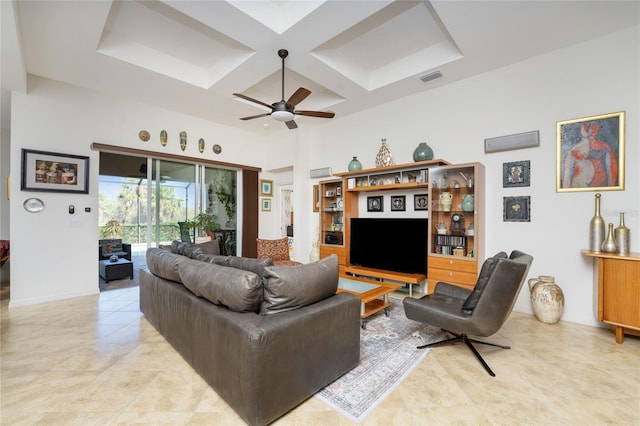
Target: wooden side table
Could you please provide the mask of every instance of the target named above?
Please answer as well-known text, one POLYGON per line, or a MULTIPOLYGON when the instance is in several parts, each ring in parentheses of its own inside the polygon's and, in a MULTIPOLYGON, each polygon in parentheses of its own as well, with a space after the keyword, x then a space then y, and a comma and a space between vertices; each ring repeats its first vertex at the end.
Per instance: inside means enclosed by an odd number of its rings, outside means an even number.
POLYGON ((598 277, 598 300, 597 319, 614 327, 616 343, 621 344, 624 340, 624 334, 640 335, 640 253, 633 253, 626 255, 607 253, 595 253, 589 250, 582 250, 583 255, 597 259, 598 277))

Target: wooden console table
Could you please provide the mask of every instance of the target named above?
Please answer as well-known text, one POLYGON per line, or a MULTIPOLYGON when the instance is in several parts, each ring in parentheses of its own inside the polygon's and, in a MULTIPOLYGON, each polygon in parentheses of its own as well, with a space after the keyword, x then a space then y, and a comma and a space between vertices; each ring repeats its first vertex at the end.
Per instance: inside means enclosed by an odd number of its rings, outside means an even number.
POLYGON ((346 276, 363 277, 371 277, 377 279, 384 280, 384 279, 398 282, 408 284, 409 288, 409 296, 412 297, 412 285, 418 285, 427 278, 425 274, 411 273, 405 273, 395 272, 372 268, 355 266, 349 266, 344 269, 346 276))
POLYGON ((598 270, 598 300, 597 319, 614 327, 616 343, 621 344, 624 340, 624 334, 640 335, 640 253, 633 253, 626 255, 607 253, 595 253, 589 250, 582 250, 583 255, 596 258, 598 270))

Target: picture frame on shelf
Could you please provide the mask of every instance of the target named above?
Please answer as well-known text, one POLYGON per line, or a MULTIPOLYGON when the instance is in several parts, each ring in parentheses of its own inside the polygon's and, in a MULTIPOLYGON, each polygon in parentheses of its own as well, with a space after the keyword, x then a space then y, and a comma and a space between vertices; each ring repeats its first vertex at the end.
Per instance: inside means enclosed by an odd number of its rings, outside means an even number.
POLYGON ((503 222, 530 222, 530 196, 516 196, 512 197, 503 197, 503 222))
POLYGON ((519 161, 503 163, 503 188, 516 187, 526 187, 530 186, 530 160, 519 161))
POLYGON ((261 211, 270 212, 271 210, 271 199, 269 198, 262 198, 261 201, 261 211))
POLYGON ((405 211, 406 209, 406 198, 403 194, 402 196, 391 196, 391 205, 390 210, 393 211, 405 211))
POLYGON ((261 179, 260 182, 260 195, 263 196, 273 196, 273 182, 274 181, 270 180, 261 179))
POLYGON ((625 166, 625 111, 611 113, 557 122, 556 135, 557 139, 556 156, 556 192, 624 190, 625 166))
POLYGON ((414 197, 414 209, 415 211, 428 210, 428 195, 426 194, 415 194, 414 197))
POLYGON ((76 155, 26 149, 22 149, 21 180, 21 191, 33 191, 89 194, 89 157, 76 155))
POLYGON ((371 196, 367 197, 367 211, 370 212, 382 212, 383 210, 383 197, 381 196, 371 196))

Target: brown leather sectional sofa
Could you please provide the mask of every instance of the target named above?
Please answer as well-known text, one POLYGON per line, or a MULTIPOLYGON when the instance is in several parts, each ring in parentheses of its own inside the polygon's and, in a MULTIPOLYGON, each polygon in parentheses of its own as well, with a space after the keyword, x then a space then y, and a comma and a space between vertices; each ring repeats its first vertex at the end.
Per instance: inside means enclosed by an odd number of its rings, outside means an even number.
POLYGON ((152 248, 147 251, 147 270, 140 271, 140 306, 147 319, 234 410, 249 425, 264 425, 272 422, 358 364, 360 343, 360 303, 357 297, 345 293, 335 294, 338 278, 337 258, 332 256, 313 263, 295 267, 271 266, 270 260, 197 254, 195 259, 160 248, 152 248))

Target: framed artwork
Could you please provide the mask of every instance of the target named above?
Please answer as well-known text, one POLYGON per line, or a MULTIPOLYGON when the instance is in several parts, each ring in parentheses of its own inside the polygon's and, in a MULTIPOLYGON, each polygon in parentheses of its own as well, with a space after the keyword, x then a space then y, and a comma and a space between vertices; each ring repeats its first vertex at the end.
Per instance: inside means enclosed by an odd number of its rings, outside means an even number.
POLYGON ((370 212, 382 212, 383 210, 383 197, 381 196, 371 196, 367 197, 367 211, 370 212))
POLYGON ((503 197, 503 222, 530 222, 530 196, 518 196, 514 197, 503 197))
POLYGON ((261 211, 271 211, 271 199, 269 198, 262 198, 261 201, 261 211))
POLYGON ((428 195, 426 194, 415 194, 414 197, 414 210, 418 211, 419 210, 428 210, 428 195))
POLYGON ((557 123, 557 150, 556 181, 557 192, 586 191, 624 190, 625 144, 625 111, 558 122, 557 123))
POLYGON ((313 212, 319 212, 320 210, 320 185, 313 185, 313 212))
POLYGON ((405 203, 406 197, 404 196, 391 196, 391 211, 404 211, 406 210, 405 203))
POLYGON ((77 193, 89 194, 89 157, 42 151, 22 149, 21 190, 30 191, 77 193))
POLYGON ((261 179, 260 182, 260 195, 265 196, 273 196, 273 181, 271 180, 265 180, 261 179))
POLYGON ((530 186, 530 160, 525 161, 509 162, 503 164, 503 188, 516 187, 525 187, 530 186))

